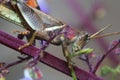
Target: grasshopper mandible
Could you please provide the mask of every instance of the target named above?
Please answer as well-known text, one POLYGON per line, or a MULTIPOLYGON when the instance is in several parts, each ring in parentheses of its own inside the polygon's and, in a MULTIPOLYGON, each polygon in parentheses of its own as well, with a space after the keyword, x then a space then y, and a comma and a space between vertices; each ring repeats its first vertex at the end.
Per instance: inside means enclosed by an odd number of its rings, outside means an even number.
POLYGON ((49 43, 56 45, 62 45, 63 53, 68 63, 68 66, 70 69, 72 73, 73 68, 71 62, 70 52, 68 51, 67 47, 68 45, 72 45, 72 49, 73 53, 76 53, 81 50, 85 46, 88 41, 88 40, 99 37, 108 36, 106 35, 120 34, 120 32, 116 33, 107 34, 103 35, 97 35, 99 34, 107 28, 110 26, 107 26, 103 28, 97 32, 91 35, 84 31, 78 31, 69 26, 65 23, 54 18, 36 9, 31 7, 24 3, 24 0, 10 0, 9 4, 11 7, 10 9, 9 7, 4 5, 5 4, 0 4, 0 17, 20 26, 21 26, 26 29, 27 29, 32 33, 32 37, 27 44, 24 45, 19 47, 19 49, 22 49, 32 44, 35 38, 36 39, 48 41, 52 35, 56 34, 56 33, 60 32, 63 33, 58 35, 49 43))

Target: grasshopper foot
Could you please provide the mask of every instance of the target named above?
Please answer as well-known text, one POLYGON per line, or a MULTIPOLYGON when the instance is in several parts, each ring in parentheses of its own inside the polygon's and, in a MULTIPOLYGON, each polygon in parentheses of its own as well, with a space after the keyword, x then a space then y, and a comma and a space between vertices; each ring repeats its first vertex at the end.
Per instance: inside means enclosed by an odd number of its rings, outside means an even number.
POLYGON ((30 34, 30 31, 27 30, 23 31, 15 30, 11 32, 15 34, 18 33, 17 36, 19 39, 23 39, 25 35, 26 36, 30 34))
POLYGON ((35 39, 35 35, 36 37, 37 32, 34 32, 32 35, 32 36, 29 41, 28 43, 24 44, 24 45, 19 47, 18 49, 20 50, 33 44, 33 43, 35 39))
POLYGON ((21 50, 31 45, 32 43, 29 42, 25 44, 24 45, 19 47, 18 49, 21 50))
POLYGON ((11 31, 16 34, 17 33, 22 35, 26 35, 30 34, 30 31, 26 30, 25 31, 13 30, 15 31, 11 31))
MULTIPOLYGON (((15 31, 11 31, 16 34, 17 32, 18 34, 19 35, 24 35, 22 37, 26 35, 30 34, 30 31, 26 30, 25 31, 13 30, 15 31)), ((19 47, 18 49, 20 50, 31 45, 30 41, 29 43, 24 44, 24 45, 19 47)), ((18 36, 18 38, 19 38, 19 37, 18 36)))

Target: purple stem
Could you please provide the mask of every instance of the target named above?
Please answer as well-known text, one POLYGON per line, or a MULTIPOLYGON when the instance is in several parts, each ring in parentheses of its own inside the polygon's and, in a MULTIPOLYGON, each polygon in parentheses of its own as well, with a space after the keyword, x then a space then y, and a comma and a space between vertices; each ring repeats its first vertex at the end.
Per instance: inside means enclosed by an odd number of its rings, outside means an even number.
POLYGON ((117 44, 104 54, 99 61, 94 68, 93 73, 95 74, 98 69, 100 65, 107 56, 120 44, 120 39, 117 44))
POLYGON ((90 61, 87 55, 85 55, 86 59, 86 62, 88 66, 89 70, 89 72, 92 72, 92 67, 90 63, 90 61))
MULTIPOLYGON (((92 21, 93 21, 90 16, 87 15, 84 10, 82 6, 78 4, 76 0, 66 0, 67 2, 77 15, 79 18, 80 19, 82 20, 82 25, 84 25, 84 27, 92 33, 94 33, 98 31, 96 28, 96 24, 95 26, 92 21)), ((108 45, 106 41, 103 39, 96 39, 98 44, 99 44, 102 49, 106 52, 107 48, 108 50, 108 45)), ((109 58, 112 59, 110 58, 114 59, 112 60, 114 64, 115 65, 116 65, 120 62, 119 61, 114 55, 110 55, 109 58)), ((80 22, 81 22, 81 21, 80 20, 80 22)))
MULTIPOLYGON (((39 49, 33 46, 30 46, 22 50, 18 50, 18 47, 26 43, 24 42, 19 39, 13 37, 6 33, 2 31, 0 31, 0 43, 6 45, 6 46, 11 48, 12 49, 16 50, 21 53, 21 52, 26 55, 28 55, 32 57, 35 57, 37 53, 36 53, 39 49)), ((71 76, 71 75, 68 68, 67 64, 68 63, 52 55, 47 52, 44 51, 44 55, 43 58, 40 58, 40 62, 41 62, 53 68, 66 74, 70 76, 71 76)), ((79 80, 86 80, 90 79, 91 80, 104 80, 96 76, 91 73, 85 71, 75 66, 74 65, 74 69, 76 73, 76 75, 78 79, 79 80)))
POLYGON ((8 68, 21 63, 25 61, 26 60, 30 59, 32 57, 28 57, 24 58, 21 58, 20 60, 10 63, 6 65, 1 68, 0 67, 0 71, 8 68))
POLYGON ((90 61, 87 55, 85 55, 85 58, 79 57, 79 59, 87 63, 89 70, 89 72, 92 72, 92 67, 90 63, 90 61))

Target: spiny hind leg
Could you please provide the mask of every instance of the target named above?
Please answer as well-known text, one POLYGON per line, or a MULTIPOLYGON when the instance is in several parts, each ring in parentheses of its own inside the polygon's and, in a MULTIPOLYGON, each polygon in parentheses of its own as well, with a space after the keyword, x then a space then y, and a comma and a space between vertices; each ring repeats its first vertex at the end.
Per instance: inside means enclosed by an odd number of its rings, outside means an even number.
POLYGON ((28 43, 25 44, 19 47, 18 49, 21 50, 33 44, 35 40, 35 37, 37 34, 36 30, 32 35, 28 43))
POLYGON ((16 34, 17 33, 18 33, 17 36, 19 39, 23 39, 25 35, 26 36, 30 35, 30 31, 28 30, 23 31, 17 30, 13 30, 15 31, 11 31, 16 34))

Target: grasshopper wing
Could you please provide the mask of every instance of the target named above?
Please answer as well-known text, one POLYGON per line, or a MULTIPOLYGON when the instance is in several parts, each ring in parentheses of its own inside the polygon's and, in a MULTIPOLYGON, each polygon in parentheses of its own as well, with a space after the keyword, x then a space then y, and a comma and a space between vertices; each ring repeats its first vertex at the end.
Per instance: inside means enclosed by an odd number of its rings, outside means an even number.
POLYGON ((29 7, 32 8, 34 12, 36 12, 37 15, 41 18, 44 23, 44 24, 48 24, 52 26, 48 26, 46 27, 51 27, 64 25, 64 23, 60 21, 49 15, 48 15, 41 11, 35 8, 29 7))
POLYGON ((17 6, 20 12, 24 19, 30 27, 34 30, 38 30, 43 29, 43 23, 40 17, 29 7, 28 6, 28 5, 21 1, 18 1, 17 4, 17 6))
POLYGON ((49 27, 60 26, 64 24, 60 23, 60 21, 59 21, 44 13, 38 10, 27 5, 23 2, 19 1, 17 4, 18 8, 25 20, 29 25, 32 29, 37 30, 41 30, 47 27, 49 27))

